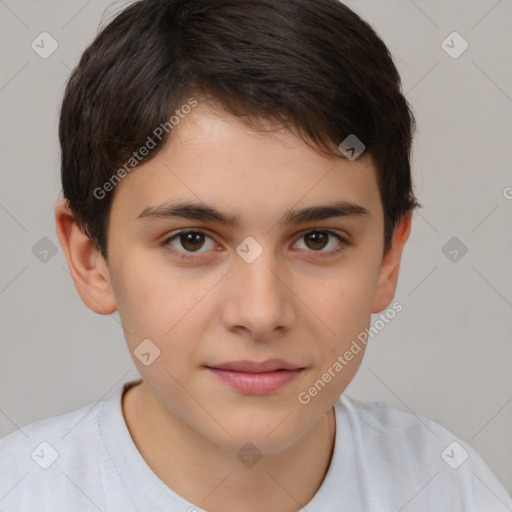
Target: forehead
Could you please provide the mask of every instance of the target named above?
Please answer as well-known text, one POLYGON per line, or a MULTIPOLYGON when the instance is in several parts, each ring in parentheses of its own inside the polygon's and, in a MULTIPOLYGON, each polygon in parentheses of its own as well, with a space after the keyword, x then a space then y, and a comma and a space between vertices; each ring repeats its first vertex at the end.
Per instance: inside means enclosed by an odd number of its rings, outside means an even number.
POLYGON ((231 213, 241 225, 248 220, 270 223, 274 223, 294 206, 298 208, 341 201, 358 205, 367 210, 375 222, 382 218, 382 209, 376 174, 372 158, 364 155, 353 161, 330 158, 315 151, 299 138, 286 129, 267 123, 254 128, 224 111, 200 103, 175 126, 164 146, 155 157, 131 171, 116 187, 111 215, 135 220, 143 212, 153 207, 174 201, 201 203, 231 213))

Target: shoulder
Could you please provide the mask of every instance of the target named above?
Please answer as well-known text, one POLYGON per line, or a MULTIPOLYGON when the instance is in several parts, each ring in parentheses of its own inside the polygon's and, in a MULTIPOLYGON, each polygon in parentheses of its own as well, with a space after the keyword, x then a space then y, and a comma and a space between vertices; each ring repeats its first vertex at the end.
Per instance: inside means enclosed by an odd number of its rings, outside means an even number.
POLYGON ((69 455, 69 450, 87 450, 99 443, 99 434, 98 419, 107 402, 100 402, 84 406, 70 412, 32 422, 14 431, 0 440, 0 471, 4 469, 4 461, 8 457, 14 463, 25 466, 30 461, 38 467, 49 467, 51 460, 69 455))
POLYGON ((388 484, 383 486, 396 494, 396 483, 401 482, 402 486, 411 485, 405 494, 423 490, 416 500, 419 504, 423 499, 423 506, 450 506, 452 510, 476 511, 480 510, 499 511, 512 509, 512 501, 509 495, 488 466, 479 455, 468 443, 440 424, 424 416, 411 412, 405 412, 382 402, 364 403, 342 395, 337 406, 350 429, 355 458, 360 461, 361 469, 370 481, 377 479, 388 484))
POLYGON ((37 448, 38 443, 45 442, 50 445, 53 440, 55 444, 62 445, 61 441, 70 436, 74 439, 78 436, 83 436, 86 432, 90 432, 90 427, 96 423, 98 414, 105 402, 101 402, 97 404, 90 404, 69 412, 51 417, 32 422, 14 431, 0 440, 0 454, 1 458, 9 456, 15 458, 19 457, 23 458, 27 455, 31 456, 33 450, 37 448))
POLYGON ((0 440, 0 496, 3 496, 2 505, 6 506, 11 503, 16 506, 31 507, 44 500, 45 505, 50 504, 52 499, 50 495, 59 496, 60 490, 73 488, 73 478, 91 473, 105 461, 104 453, 98 419, 107 402, 97 402, 67 413, 33 422, 18 429, 0 440), (49 493, 51 488, 57 493, 49 493))
POLYGON ((405 412, 382 402, 376 402, 364 403, 342 395, 339 403, 343 410, 350 428, 354 446, 358 451, 358 457, 370 457, 375 461, 378 468, 385 464, 387 469, 408 467, 410 472, 421 472, 423 468, 433 468, 442 467, 441 463, 447 464, 442 459, 442 452, 453 442, 458 442, 461 448, 458 453, 461 457, 468 450, 468 446, 443 426, 423 416, 410 412, 405 412))
POLYGON ((380 434, 387 436, 393 435, 410 437, 417 433, 423 435, 429 432, 436 437, 439 433, 448 433, 448 430, 439 424, 421 415, 412 412, 405 412, 383 402, 363 402, 344 395, 340 398, 339 403, 346 413, 349 420, 353 426, 377 436, 380 434))

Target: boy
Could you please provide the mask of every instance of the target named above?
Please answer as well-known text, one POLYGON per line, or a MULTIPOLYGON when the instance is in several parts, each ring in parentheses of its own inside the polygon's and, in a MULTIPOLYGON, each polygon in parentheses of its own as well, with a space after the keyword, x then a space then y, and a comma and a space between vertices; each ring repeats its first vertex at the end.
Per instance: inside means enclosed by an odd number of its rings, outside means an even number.
POLYGON ((79 295, 90 309, 104 315, 118 310, 126 340, 142 379, 120 385, 113 398, 95 406, 34 423, 0 442, 0 510, 223 511, 487 511, 512 510, 512 500, 490 470, 469 446, 436 423, 380 404, 362 404, 341 395, 357 371, 366 346, 361 335, 370 324, 370 315, 390 308, 396 288, 402 251, 410 232, 412 211, 419 206, 412 191, 409 159, 414 119, 401 92, 399 75, 384 44, 366 23, 336 0, 144 0, 128 6, 95 39, 72 74, 62 104, 60 134, 64 199, 55 208, 57 232, 79 295))

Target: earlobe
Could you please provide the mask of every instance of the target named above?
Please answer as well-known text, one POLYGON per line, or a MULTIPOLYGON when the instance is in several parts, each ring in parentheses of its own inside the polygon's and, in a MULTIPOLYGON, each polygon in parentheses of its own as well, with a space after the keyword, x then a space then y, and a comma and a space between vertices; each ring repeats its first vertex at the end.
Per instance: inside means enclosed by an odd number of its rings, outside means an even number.
POLYGON ((77 223, 66 199, 62 199, 55 208, 55 217, 57 234, 68 264, 69 269, 76 288, 83 302, 93 311, 100 314, 110 314, 117 310, 114 296, 110 284, 108 269, 99 251, 77 223))
POLYGON ((372 306, 372 313, 379 313, 388 307, 393 299, 396 290, 402 253, 405 244, 410 234, 412 214, 412 210, 406 213, 395 227, 394 233, 392 239, 391 246, 387 252, 383 257, 379 274, 377 287, 372 306))

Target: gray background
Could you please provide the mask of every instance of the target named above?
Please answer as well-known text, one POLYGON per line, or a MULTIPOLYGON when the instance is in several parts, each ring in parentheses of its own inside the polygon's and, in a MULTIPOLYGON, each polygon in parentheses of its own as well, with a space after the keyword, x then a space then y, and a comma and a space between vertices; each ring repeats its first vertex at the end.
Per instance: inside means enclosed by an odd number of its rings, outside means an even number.
MULTIPOLYGON (((380 400, 438 421, 475 447, 508 489, 512 492, 512 335, 512 200, 511 145, 512 139, 511 0, 432 1, 408 0, 353 0, 346 3, 368 20, 387 43, 403 78, 403 87, 419 122, 412 158, 417 195, 424 208, 414 214, 412 233, 404 254, 396 298, 405 308, 371 342, 362 367, 346 393, 364 401, 380 400), (469 48, 455 60, 445 52, 440 43, 455 30, 469 43, 469 48), (458 252, 456 262, 448 257, 454 246, 458 252), (442 250, 453 236, 458 238, 454 245, 442 250)), ((53 209, 60 192, 59 173, 58 112, 67 76, 95 35, 106 7, 111 13, 127 2, 68 0, 6 0, 0 2, 1 73, 0 78, 1 145, 0 212, 1 242, 0 289, 1 341, 0 374, 0 437, 34 420, 63 413, 110 396, 114 385, 138 376, 127 350, 117 316, 98 316, 83 305, 75 289, 55 233, 53 209), (58 49, 44 60, 30 46, 46 30, 58 43, 58 49), (45 236, 59 248, 56 254, 41 262, 31 249, 45 236)), ((454 50, 461 48, 459 42, 447 40, 454 50)))

